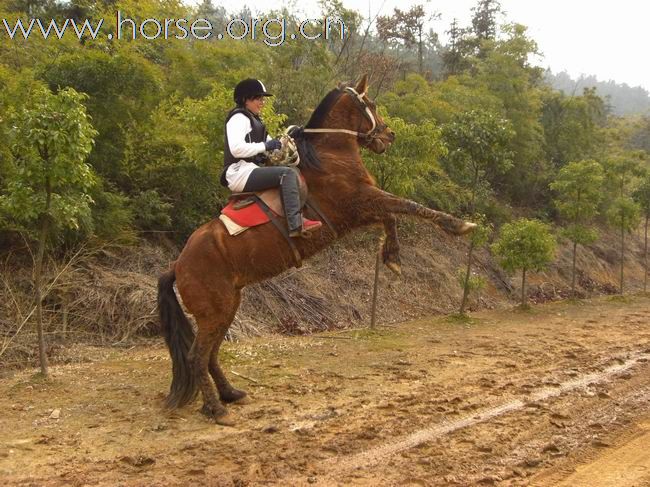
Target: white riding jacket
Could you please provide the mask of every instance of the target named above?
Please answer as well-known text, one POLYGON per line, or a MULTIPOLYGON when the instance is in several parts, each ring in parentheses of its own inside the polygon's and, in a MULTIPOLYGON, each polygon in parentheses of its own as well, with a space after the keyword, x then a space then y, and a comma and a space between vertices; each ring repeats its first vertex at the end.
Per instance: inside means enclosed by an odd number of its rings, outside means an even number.
MULTIPOLYGON (((243 113, 237 113, 230 118, 226 125, 227 138, 231 154, 237 158, 249 158, 259 154, 265 151, 265 142, 253 143, 249 142, 250 138, 249 135, 252 130, 251 122, 243 113)), ((246 161, 242 159, 228 167, 226 174, 229 189, 233 192, 242 192, 250 173, 259 166, 252 162, 246 161)), ((267 134, 267 141, 272 139, 267 134)))

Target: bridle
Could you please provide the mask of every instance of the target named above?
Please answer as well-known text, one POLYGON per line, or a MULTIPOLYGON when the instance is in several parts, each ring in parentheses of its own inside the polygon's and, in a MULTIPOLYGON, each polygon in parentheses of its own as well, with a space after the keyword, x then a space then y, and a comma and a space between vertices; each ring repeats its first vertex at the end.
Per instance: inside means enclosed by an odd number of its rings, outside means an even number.
POLYGON ((360 94, 353 87, 347 87, 343 90, 349 94, 350 94, 366 117, 371 123, 371 128, 367 133, 345 129, 321 128, 307 128, 303 129, 303 133, 342 133, 355 136, 367 144, 371 143, 374 139, 378 138, 378 134, 384 131, 387 127, 387 125, 383 123, 378 124, 375 117, 364 99, 366 92, 360 94))

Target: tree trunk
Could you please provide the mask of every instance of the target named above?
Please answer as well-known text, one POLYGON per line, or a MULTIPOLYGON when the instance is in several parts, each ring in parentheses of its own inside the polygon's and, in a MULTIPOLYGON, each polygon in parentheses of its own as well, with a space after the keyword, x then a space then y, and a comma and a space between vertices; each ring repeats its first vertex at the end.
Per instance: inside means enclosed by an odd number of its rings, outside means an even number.
POLYGON ((466 271, 464 281, 463 291, 463 295, 459 312, 460 316, 464 314, 469 294, 469 283, 471 272, 472 258, 473 256, 474 242, 475 241, 471 240, 468 255, 468 259, 466 271))
POLYGON ((522 279, 521 304, 523 308, 527 305, 526 292, 525 283, 526 285, 526 270, 524 267, 522 270, 522 279))
POLYGON ((44 377, 48 377, 48 365, 43 328, 42 311, 42 269, 46 240, 48 231, 49 215, 45 214, 43 218, 40 235, 37 256, 35 264, 34 282, 36 301, 36 321, 38 337, 39 357, 41 372, 44 377))
POLYGON ((620 267, 620 294, 623 295, 624 291, 624 260, 625 244, 624 246, 625 241, 624 237, 625 233, 623 225, 621 225, 621 244, 620 267))
POLYGON ((573 247, 572 268, 572 274, 571 293, 573 298, 577 297, 576 296, 575 288, 576 266, 576 264, 577 242, 573 242, 573 247))
POLYGON ((49 230, 50 218, 51 197, 52 193, 50 180, 48 175, 45 181, 46 202, 44 211, 41 217, 41 228, 34 274, 34 282, 36 302, 36 320, 38 339, 39 353, 39 357, 41 372, 44 377, 48 377, 48 365, 43 327, 42 306, 43 295, 42 294, 42 272, 45 248, 49 230))
MULTIPOLYGON (((463 288, 463 295, 459 312, 460 316, 464 314, 469 294, 469 281, 471 274, 471 269, 474 246, 474 238, 470 236, 470 245, 468 253, 468 259, 463 288)), ((475 215, 475 202, 479 171, 478 163, 474 169, 474 173, 471 198, 470 203, 470 218, 473 219, 475 215)))
POLYGON ((647 292, 648 286, 648 219, 650 219, 650 215, 645 215, 645 237, 643 240, 643 267, 644 271, 643 278, 643 293, 647 292))
POLYGON ((371 321, 370 328, 373 329, 375 328, 376 320, 376 309, 378 293, 378 289, 379 269, 382 264, 381 259, 381 249, 377 254, 375 271, 374 278, 374 282, 372 302, 371 317, 371 321))

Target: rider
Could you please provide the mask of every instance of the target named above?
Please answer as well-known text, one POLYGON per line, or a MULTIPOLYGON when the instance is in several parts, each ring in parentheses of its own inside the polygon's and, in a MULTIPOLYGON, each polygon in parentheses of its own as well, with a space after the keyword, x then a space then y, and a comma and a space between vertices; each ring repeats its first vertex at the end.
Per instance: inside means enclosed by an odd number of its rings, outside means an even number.
POLYGON ((225 126, 224 166, 220 182, 234 192, 253 192, 280 187, 283 207, 291 237, 309 237, 309 232, 319 228, 322 224, 318 221, 314 221, 303 218, 301 214, 298 174, 295 170, 283 166, 267 167, 258 167, 267 161, 267 152, 281 149, 282 145, 279 139, 269 137, 265 126, 259 116, 266 97, 272 96, 260 80, 248 78, 238 83, 234 90, 234 100, 237 106, 227 114, 225 126))

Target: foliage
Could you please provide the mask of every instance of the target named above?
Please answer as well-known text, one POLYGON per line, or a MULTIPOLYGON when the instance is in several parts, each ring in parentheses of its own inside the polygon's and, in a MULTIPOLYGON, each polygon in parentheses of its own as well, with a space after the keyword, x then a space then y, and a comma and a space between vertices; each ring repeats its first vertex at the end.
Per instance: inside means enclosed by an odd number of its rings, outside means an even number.
POLYGON ((639 86, 633 87, 625 83, 617 83, 612 80, 604 81, 598 80, 596 76, 588 76, 582 75, 575 80, 565 71, 554 74, 547 70, 545 74, 545 79, 553 88, 570 96, 581 91, 585 86, 594 89, 594 93, 600 98, 607 101, 608 108, 615 116, 630 116, 647 114, 650 109, 650 93, 645 89, 639 86))
POLYGON ((513 167, 499 179, 500 192, 520 204, 533 205, 542 203, 546 196, 543 192, 548 184, 549 170, 542 153, 543 141, 543 130, 539 115, 542 106, 540 86, 541 70, 530 65, 529 59, 538 52, 536 43, 527 36, 526 27, 518 24, 510 24, 503 27, 505 36, 504 40, 486 42, 494 42, 494 46, 487 50, 485 57, 476 62, 477 75, 468 81, 472 86, 484 85, 502 102, 504 111, 503 117, 509 120, 515 132, 508 147, 513 153, 513 167))
POLYGON ((644 216, 650 216, 650 172, 646 171, 642 177, 639 185, 633 194, 633 199, 639 206, 644 216))
POLYGON ((63 89, 56 95, 42 88, 35 93, 32 102, 17 114, 12 122, 13 128, 10 135, 13 163, 0 194, 0 209, 8 222, 14 222, 14 230, 29 231, 44 219, 48 220, 52 228, 78 228, 80 219, 88 215, 92 201, 88 192, 96 181, 93 171, 85 161, 91 150, 95 133, 82 102, 88 97, 70 89, 63 89))
POLYGON ((548 91, 543 94, 542 122, 544 129, 545 149, 551 163, 560 168, 570 161, 575 161, 593 156, 600 147, 603 136, 601 126, 605 112, 604 101, 596 95, 593 89, 585 89, 582 96, 566 96, 561 93, 548 91))
MULTIPOLYGON (((110 41, 106 35, 115 29, 115 9, 138 21, 148 18, 209 18, 217 30, 223 29, 230 18, 252 14, 246 7, 227 8, 209 0, 190 5, 177 0, 137 0, 66 2, 17 0, 1 3, 0 12, 10 23, 19 18, 106 19, 98 38, 79 41, 72 32, 54 42, 34 34, 28 41, 0 36, 0 183, 4 196, 17 170, 12 149, 12 118, 36 102, 44 85, 53 91, 68 87, 88 96, 82 101, 97 133, 87 163, 92 169, 94 185, 85 192, 96 203, 75 218, 77 229, 58 229, 66 240, 91 238, 131 241, 144 232, 169 231, 180 242, 199 224, 213 218, 228 193, 219 183, 223 150, 223 119, 232 105, 231 88, 244 77, 260 77, 275 96, 267 104, 263 118, 274 136, 287 124, 304 124, 321 98, 340 81, 348 81, 367 72, 371 79, 370 92, 385 109, 384 115, 399 137, 385 156, 362 154, 380 185, 426 204, 453 212, 469 212, 475 205, 495 225, 511 219, 511 213, 554 214, 549 184, 570 161, 602 159, 609 189, 622 187, 628 196, 640 175, 637 170, 620 172, 616 159, 641 160, 631 151, 650 150, 650 124, 647 118, 613 118, 601 84, 594 91, 592 79, 584 77, 578 91, 573 83, 562 94, 544 83, 544 71, 531 64, 539 49, 523 25, 509 23, 497 0, 477 0, 467 25, 452 23, 448 42, 442 44, 437 32, 426 29, 426 20, 438 16, 425 4, 394 11, 397 15, 374 19, 347 7, 339 0, 320 0, 321 14, 343 18, 347 37, 304 41, 288 39, 280 46, 268 48, 259 29, 257 39, 192 41, 174 39, 110 41)), ((266 10, 262 16, 282 16, 290 24, 302 20, 293 4, 278 11, 266 10)), ((623 193, 619 190, 602 201, 599 210, 605 215, 608 203, 623 193)), ((2 228, 20 226, 4 211, 2 228)), ((33 219, 33 210, 27 207, 21 219, 33 219)))
POLYGON ((630 197, 621 196, 615 199, 611 204, 607 212, 607 217, 610 224, 618 229, 622 232, 630 232, 638 226, 640 218, 640 209, 638 204, 630 197))
POLYGON ((502 174, 512 167, 511 154, 508 148, 509 143, 514 135, 511 125, 507 120, 501 119, 488 112, 477 110, 458 114, 448 123, 443 126, 443 139, 449 150, 448 154, 443 160, 443 166, 452 179, 462 185, 476 190, 479 183, 491 176, 502 174))
POLYGON ((486 287, 487 281, 485 277, 480 275, 475 272, 472 272, 466 284, 466 270, 463 266, 463 268, 458 268, 456 274, 457 281, 461 288, 467 286, 469 294, 479 292, 486 287))
POLYGON ((502 228, 498 239, 492 246, 492 250, 499 260, 500 264, 505 270, 510 272, 521 269, 522 273, 521 296, 521 305, 526 307, 526 275, 528 270, 541 271, 553 260, 556 246, 556 241, 548 225, 538 220, 522 219, 506 224, 502 228))
POLYGON ((472 233, 470 237, 471 241, 473 244, 474 248, 480 248, 488 243, 494 231, 494 226, 487 218, 486 214, 476 213, 472 217, 472 222, 478 225, 477 226, 472 233))
POLYGON ((491 246, 492 250, 499 260, 500 265, 507 271, 511 272, 517 270, 528 270, 541 271, 553 260, 556 246, 556 242, 548 225, 538 220, 520 219, 514 222, 506 224, 502 227, 497 241, 491 246))
POLYGON ((377 19, 377 31, 381 40, 403 43, 407 47, 417 47, 418 57, 418 73, 424 74, 423 63, 423 59, 425 44, 437 41, 437 36, 433 35, 427 35, 424 29, 426 22, 436 18, 440 18, 440 14, 428 15, 423 5, 414 5, 407 11, 403 11, 395 7, 393 14, 389 16, 379 16, 377 19))
POLYGON ((441 124, 451 121, 454 116, 473 109, 488 111, 497 114, 501 114, 503 110, 502 102, 487 90, 485 86, 468 86, 466 79, 451 77, 444 81, 431 83, 418 74, 412 73, 406 76, 404 80, 397 81, 392 90, 381 96, 380 101, 392 116, 397 116, 411 123, 418 123, 428 120, 434 120, 441 124))
POLYGON ((487 40, 496 38, 498 26, 497 15, 501 13, 501 8, 500 3, 496 0, 479 0, 476 6, 472 10, 473 14, 472 21, 473 34, 480 40, 487 40))
POLYGON ((66 89, 54 94, 44 87, 34 92, 34 99, 13 117, 10 138, 13 163, 0 196, 0 224, 15 222, 14 230, 23 230, 39 243, 34 262, 34 293, 36 305, 35 315, 41 372, 47 378, 48 368, 42 310, 43 292, 42 271, 46 247, 52 229, 78 229, 80 220, 88 217, 92 201, 88 193, 94 182, 93 172, 85 161, 91 149, 94 137, 97 133, 91 124, 83 104, 86 97, 71 89, 66 89))
POLYGON ((399 118, 390 117, 383 109, 379 111, 386 122, 396 134, 396 140, 388 153, 379 155, 368 152, 364 157, 366 166, 375 178, 379 187, 399 195, 407 195, 413 192, 417 180, 435 168, 438 164, 438 160, 446 151, 442 142, 440 129, 431 121, 420 124, 410 124, 399 118))
POLYGON ((604 177, 602 166, 594 160, 586 160, 578 162, 572 162, 561 169, 555 180, 550 187, 557 195, 554 201, 559 213, 567 222, 563 234, 573 242, 584 245, 593 242, 596 237, 594 231, 588 227, 591 220, 598 212, 598 205, 602 197, 602 188, 604 177))
POLYGON ((88 111, 98 131, 95 148, 90 158, 90 163, 100 175, 107 177, 112 181, 119 182, 121 177, 119 162, 124 157, 125 143, 125 129, 131 125, 144 122, 155 105, 160 88, 157 71, 146 61, 132 54, 123 54, 111 55, 96 51, 83 51, 78 53, 61 56, 46 66, 40 74, 48 83, 51 88, 70 87, 88 95, 87 101, 88 111))

